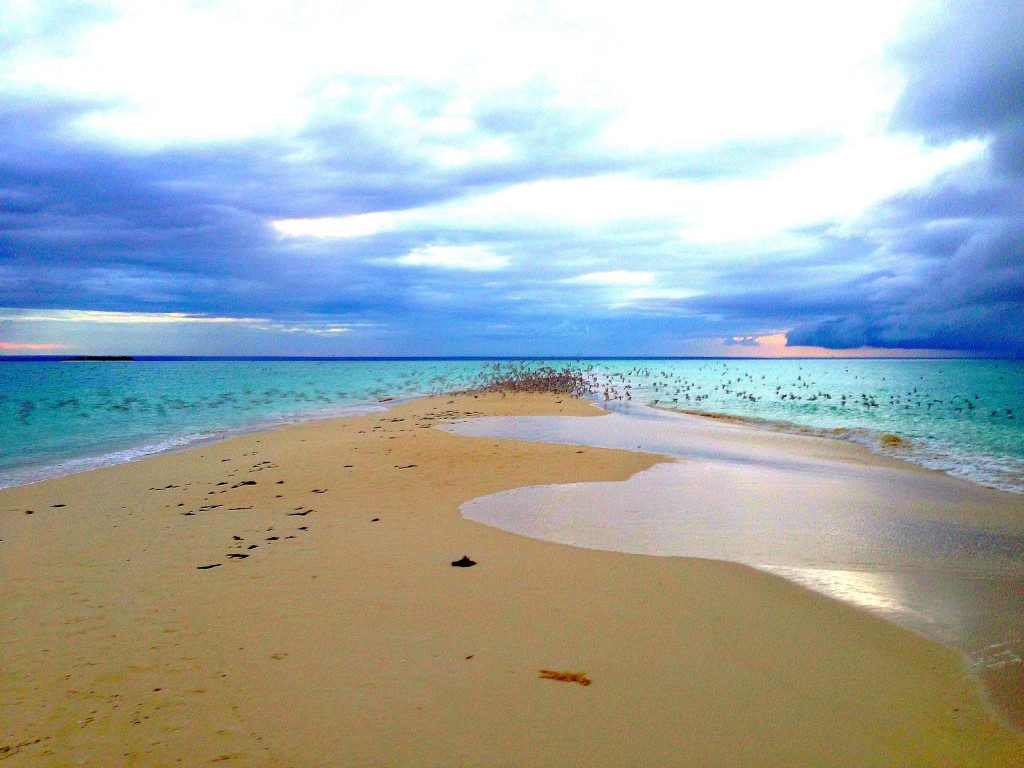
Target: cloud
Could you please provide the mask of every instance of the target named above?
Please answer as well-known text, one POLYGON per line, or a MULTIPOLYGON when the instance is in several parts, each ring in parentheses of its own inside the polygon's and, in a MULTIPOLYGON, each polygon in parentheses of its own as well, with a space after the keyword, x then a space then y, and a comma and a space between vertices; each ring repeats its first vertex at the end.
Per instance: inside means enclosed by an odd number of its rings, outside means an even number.
POLYGON ((885 268, 836 288, 854 301, 852 305, 829 316, 808 317, 792 329, 790 341, 841 348, 868 345, 966 350, 995 355, 1024 356, 1024 141, 1024 7, 1018 3, 950 2, 929 4, 896 54, 909 73, 907 84, 893 111, 893 126, 915 132, 938 144, 972 139, 985 142, 986 154, 919 187, 878 204, 861 223, 860 230, 873 262, 885 268))
POLYGON ((494 253, 484 247, 476 245, 466 246, 439 246, 432 245, 416 248, 405 255, 396 259, 395 263, 407 266, 427 267, 450 270, 493 271, 504 269, 508 264, 508 258, 494 253))
POLYGON ((760 347, 761 345, 757 337, 751 336, 738 336, 726 338, 722 343, 726 346, 760 347))
POLYGON ((640 272, 625 270, 613 270, 602 272, 593 272, 564 279, 562 282, 573 284, 608 286, 629 286, 646 285, 654 282, 655 276, 653 272, 640 272))
MULTIPOLYGON (((160 313, 99 311, 77 310, 57 310, 37 311, 0 308, 0 323, 16 323, 21 326, 30 326, 35 324, 90 325, 116 326, 123 325, 146 327, 156 325, 234 325, 275 334, 308 334, 316 336, 329 336, 373 328, 373 324, 363 323, 352 323, 346 324, 315 318, 294 319, 289 322, 280 322, 257 317, 235 317, 202 315, 176 312, 160 313)), ((46 346, 23 346, 17 348, 62 348, 68 345, 57 344, 46 346)), ((6 347, 13 349, 16 345, 6 347)))
MULTIPOLYGON (((923 9, 897 54, 906 67, 908 83, 893 112, 893 125, 920 133, 935 141, 949 141, 966 137, 994 138, 997 145, 1018 136, 1023 120, 1021 108, 1024 97, 1024 7, 1020 3, 979 0, 954 0, 945 2, 931 2, 923 9)), ((1003 154, 997 146, 996 156, 1003 154)))
POLYGON ((152 323, 233 323, 256 324, 264 321, 256 318, 238 317, 222 317, 199 315, 178 312, 162 313, 151 313, 75 310, 59 310, 37 311, 0 308, 0 321, 11 321, 36 323, 41 322, 125 324, 152 323))
POLYGON ((788 0, 770 6, 726 3, 706 7, 645 4, 626 16, 615 3, 531 3, 515 8, 445 0, 428 6, 388 2, 362 5, 315 2, 296 4, 251 2, 242 16, 233 2, 104 5, 101 11, 69 13, 74 35, 59 35, 62 6, 37 14, 18 27, 18 42, 36 32, 30 56, 12 49, 7 56, 10 77, 24 88, 106 101, 107 105, 84 116, 82 123, 100 136, 151 146, 207 140, 242 140, 292 130, 331 113, 352 113, 352 94, 365 82, 383 83, 365 115, 367 124, 401 134, 402 144, 472 154, 473 120, 531 131, 530 112, 542 94, 545 109, 561 108, 569 126, 584 127, 596 143, 616 146, 707 145, 722 141, 803 134, 807 126, 839 127, 851 111, 875 105, 875 49, 905 11, 905 2, 867 0, 838 24, 833 11, 802 0, 788 0), (501 95, 495 106, 476 112, 482 93, 501 95), (445 146, 437 139, 467 138, 466 146, 445 146), (437 98, 447 90, 458 98, 437 98))
POLYGON ((272 226, 282 235, 292 237, 310 237, 348 239, 366 237, 395 229, 397 224, 397 216, 390 212, 378 212, 341 217, 329 217, 310 219, 285 219, 272 222, 272 226))
POLYGON ((0 304, 28 314, 0 319, 32 344, 40 327, 89 330, 110 347, 145 330, 155 353, 191 350, 375 354, 667 353, 738 336, 737 348, 787 329, 804 344, 942 346, 995 352, 1019 349, 1022 142, 1017 7, 944 4, 886 60, 883 47, 896 33, 909 3, 874 0, 836 19, 829 4, 791 1, 769 6, 645 7, 623 17, 616 7, 537 4, 516 9, 467 3, 401 7, 405 23, 395 26, 396 5, 257 4, 240 19, 230 4, 107 5, 60 18, 61 7, 21 3, 0 47, 0 304))
POLYGON ((42 351, 63 349, 68 347, 62 344, 48 343, 22 343, 0 342, 0 350, 23 351, 42 351))
MULTIPOLYGON (((904 216, 897 222, 901 227, 897 258, 891 258, 891 268, 836 287, 845 294, 849 303, 844 313, 825 317, 828 307, 817 307, 818 316, 797 324, 788 335, 793 344, 812 344, 841 349, 862 346, 949 349, 1018 356, 1024 354, 1024 262, 1020 257, 1024 243, 1023 223, 998 220, 985 227, 973 218, 938 237, 934 230, 943 224, 923 216, 904 216)), ((892 255, 883 244, 876 253, 876 259, 892 255)), ((911 206, 912 215, 920 211, 911 206)))

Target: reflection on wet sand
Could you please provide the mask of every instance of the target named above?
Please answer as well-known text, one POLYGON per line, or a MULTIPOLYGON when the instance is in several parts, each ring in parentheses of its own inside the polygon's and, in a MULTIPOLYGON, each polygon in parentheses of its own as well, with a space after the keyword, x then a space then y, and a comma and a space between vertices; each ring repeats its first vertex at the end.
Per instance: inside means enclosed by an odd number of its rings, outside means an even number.
POLYGON ((634 406, 631 413, 598 418, 476 419, 453 428, 463 434, 645 450, 675 456, 676 460, 642 472, 625 482, 522 488, 471 501, 461 509, 467 518, 520 534, 582 547, 658 555, 702 557, 740 562, 778 575, 832 597, 863 608, 914 631, 964 651, 968 666, 983 681, 992 701, 1019 728, 1024 724, 1024 497, 984 489, 952 478, 869 456, 855 446, 834 441, 767 432, 742 425, 714 422, 634 406))

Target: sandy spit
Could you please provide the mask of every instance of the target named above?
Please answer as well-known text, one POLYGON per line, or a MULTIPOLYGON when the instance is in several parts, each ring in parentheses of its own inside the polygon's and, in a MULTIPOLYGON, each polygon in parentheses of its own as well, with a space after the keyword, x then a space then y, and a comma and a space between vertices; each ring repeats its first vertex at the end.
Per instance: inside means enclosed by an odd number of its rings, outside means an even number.
POLYGON ((456 436, 430 427, 448 419, 507 414, 600 414, 584 401, 543 396, 490 396, 419 399, 380 413, 247 435, 191 450, 0 492, 0 759, 5 766, 532 766, 1016 766, 1024 763, 1024 741, 991 719, 955 653, 861 612, 741 565, 706 560, 640 556, 579 549, 523 538, 462 519, 459 503, 521 485, 625 479, 663 459, 640 453, 456 436), (473 567, 451 567, 465 555, 473 567))

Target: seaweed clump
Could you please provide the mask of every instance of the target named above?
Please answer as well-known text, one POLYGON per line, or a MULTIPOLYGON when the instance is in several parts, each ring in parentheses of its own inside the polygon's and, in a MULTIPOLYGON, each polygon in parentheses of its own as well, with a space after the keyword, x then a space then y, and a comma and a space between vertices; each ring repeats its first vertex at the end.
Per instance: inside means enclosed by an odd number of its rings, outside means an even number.
POLYGON ((550 670, 540 670, 540 678, 544 679, 548 679, 566 682, 574 682, 584 686, 589 686, 593 682, 587 677, 586 673, 578 672, 562 672, 550 670))
POLYGON ((597 387, 597 380, 591 369, 568 365, 558 368, 546 364, 530 365, 523 363, 493 363, 485 368, 467 388, 456 392, 455 394, 501 393, 538 393, 581 397, 595 391, 597 387))

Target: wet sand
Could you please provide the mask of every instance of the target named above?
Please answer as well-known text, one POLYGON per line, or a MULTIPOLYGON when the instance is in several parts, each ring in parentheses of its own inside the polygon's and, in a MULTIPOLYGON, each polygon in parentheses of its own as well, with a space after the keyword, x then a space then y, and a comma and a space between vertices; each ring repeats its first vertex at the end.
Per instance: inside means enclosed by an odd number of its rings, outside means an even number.
POLYGON ((711 419, 633 405, 607 419, 482 419, 452 427, 461 434, 510 436, 594 446, 630 447, 677 456, 676 463, 661 464, 624 482, 517 489, 462 505, 467 518, 521 534, 572 545, 623 552, 732 560, 771 572, 869 611, 963 652, 966 666, 983 678, 994 705, 1016 727, 1024 730, 1024 496, 982 488, 968 482, 873 454, 853 443, 768 430, 736 419, 711 419))
POLYGON ((465 520, 458 506, 479 497, 522 486, 624 480, 664 460, 652 454, 454 435, 431 427, 448 420, 482 415, 527 414, 599 415, 584 401, 537 396, 419 399, 380 414, 301 425, 0 492, 0 620, 0 756, 10 766, 227 764, 243 766, 440 765, 970 766, 1019 765, 1024 758, 1024 740, 991 718, 956 652, 863 612, 742 564, 589 550, 527 538, 465 520), (453 568, 465 556, 476 564, 453 568))

